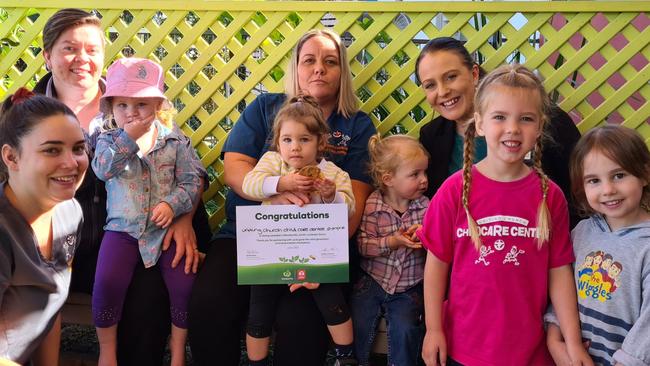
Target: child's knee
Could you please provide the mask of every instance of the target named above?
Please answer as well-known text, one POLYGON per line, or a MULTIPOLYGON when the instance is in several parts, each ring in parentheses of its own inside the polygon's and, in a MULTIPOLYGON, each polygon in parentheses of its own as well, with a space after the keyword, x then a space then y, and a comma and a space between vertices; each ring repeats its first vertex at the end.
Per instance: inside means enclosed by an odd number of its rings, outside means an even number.
POLYGON ((264 324, 255 324, 248 322, 246 329, 246 333, 250 336, 254 338, 267 338, 271 336, 272 330, 272 326, 264 324))

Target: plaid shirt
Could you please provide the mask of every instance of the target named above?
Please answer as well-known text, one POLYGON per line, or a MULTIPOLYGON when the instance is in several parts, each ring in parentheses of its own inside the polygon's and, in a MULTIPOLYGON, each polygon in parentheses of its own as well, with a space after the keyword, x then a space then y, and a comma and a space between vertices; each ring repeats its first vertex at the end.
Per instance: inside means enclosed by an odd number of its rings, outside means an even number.
POLYGON ((389 294, 400 293, 405 291, 422 281, 426 254, 425 249, 414 249, 402 247, 392 251, 388 246, 388 238, 401 230, 405 231, 414 224, 421 224, 430 200, 424 196, 410 202, 408 209, 400 216, 391 206, 384 202, 380 191, 376 190, 367 199, 358 237, 359 250, 361 255, 361 268, 378 282, 383 289, 389 294))

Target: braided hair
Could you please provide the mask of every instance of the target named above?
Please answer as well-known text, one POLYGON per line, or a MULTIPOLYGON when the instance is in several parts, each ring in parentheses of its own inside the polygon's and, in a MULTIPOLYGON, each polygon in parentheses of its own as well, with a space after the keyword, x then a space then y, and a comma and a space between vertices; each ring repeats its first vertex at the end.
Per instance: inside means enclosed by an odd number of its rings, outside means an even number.
MULTIPOLYGON (((491 87, 497 85, 537 91, 540 101, 539 101, 541 120, 539 131, 543 131, 548 119, 550 107, 550 101, 541 81, 534 73, 522 65, 515 64, 513 65, 504 65, 489 73, 480 83, 477 89, 474 102, 476 110, 475 114, 481 115, 486 109, 486 101, 491 87)), ((469 121, 465 132, 463 170, 462 204, 467 216, 469 234, 477 250, 482 246, 478 225, 472 216, 470 210, 469 198, 471 187, 471 173, 474 156, 474 141, 476 133, 475 118, 469 121)), ((537 215, 538 249, 550 239, 550 215, 547 203, 549 184, 549 179, 541 168, 542 137, 540 132, 533 151, 533 168, 540 178, 541 184, 542 198, 538 206, 537 215)))

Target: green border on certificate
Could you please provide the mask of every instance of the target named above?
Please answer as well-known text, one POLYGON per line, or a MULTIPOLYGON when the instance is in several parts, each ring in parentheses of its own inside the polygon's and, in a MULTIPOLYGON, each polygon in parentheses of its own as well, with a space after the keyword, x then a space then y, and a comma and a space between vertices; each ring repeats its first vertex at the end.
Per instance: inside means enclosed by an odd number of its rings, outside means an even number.
POLYGON ((291 205, 238 206, 236 210, 237 224, 237 250, 238 284, 284 284, 308 282, 331 283, 348 282, 349 255, 348 250, 348 221, 347 206, 343 204, 310 204, 302 207, 291 205))

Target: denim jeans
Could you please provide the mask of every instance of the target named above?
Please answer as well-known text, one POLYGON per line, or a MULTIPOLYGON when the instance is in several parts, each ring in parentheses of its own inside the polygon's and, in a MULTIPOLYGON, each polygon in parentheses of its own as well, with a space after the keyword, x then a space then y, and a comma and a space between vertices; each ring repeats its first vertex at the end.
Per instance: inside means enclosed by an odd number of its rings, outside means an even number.
POLYGON ((355 285, 351 298, 351 306, 354 331, 355 352, 360 365, 368 365, 368 361, 376 333, 380 317, 384 316, 387 326, 388 350, 388 365, 409 366, 424 364, 421 360, 421 352, 424 333, 423 302, 423 288, 421 283, 402 293, 388 294, 371 276, 363 275, 355 285))

